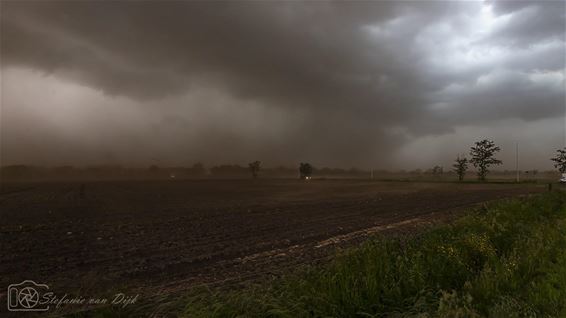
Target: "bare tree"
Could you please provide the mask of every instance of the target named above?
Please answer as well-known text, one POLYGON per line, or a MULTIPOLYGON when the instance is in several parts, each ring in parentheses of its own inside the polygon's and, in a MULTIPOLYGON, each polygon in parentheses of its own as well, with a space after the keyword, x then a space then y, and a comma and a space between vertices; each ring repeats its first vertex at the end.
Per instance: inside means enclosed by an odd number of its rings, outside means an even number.
POLYGON ((261 162, 259 161, 256 161, 249 163, 249 168, 252 174, 253 178, 257 178, 260 170, 261 168, 261 162))
POLYGON ((458 175, 458 179, 459 181, 463 181, 466 172, 468 168, 468 162, 467 158, 458 156, 453 167, 453 171, 458 175))
POLYGON ((558 169, 560 173, 564 174, 565 172, 566 174, 566 146, 565 148, 557 150, 557 154, 556 157, 550 159, 555 162, 554 167, 558 169))
POLYGON ((502 164, 502 161, 495 158, 494 155, 501 149, 493 143, 495 142, 485 139, 475 143, 475 146, 471 148, 470 152, 471 158, 470 162, 478 169, 477 175, 479 180, 485 181, 488 172, 491 165, 498 165, 502 164))

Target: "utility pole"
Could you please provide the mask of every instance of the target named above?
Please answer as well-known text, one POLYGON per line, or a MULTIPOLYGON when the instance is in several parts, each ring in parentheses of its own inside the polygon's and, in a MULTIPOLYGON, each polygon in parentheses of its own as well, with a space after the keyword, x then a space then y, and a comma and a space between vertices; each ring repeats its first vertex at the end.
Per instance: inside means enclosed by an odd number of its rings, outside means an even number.
POLYGON ((374 172, 372 168, 371 170, 371 178, 373 181, 374 177, 374 172))
POLYGON ((516 146, 516 181, 518 184, 519 180, 519 144, 517 141, 516 146))

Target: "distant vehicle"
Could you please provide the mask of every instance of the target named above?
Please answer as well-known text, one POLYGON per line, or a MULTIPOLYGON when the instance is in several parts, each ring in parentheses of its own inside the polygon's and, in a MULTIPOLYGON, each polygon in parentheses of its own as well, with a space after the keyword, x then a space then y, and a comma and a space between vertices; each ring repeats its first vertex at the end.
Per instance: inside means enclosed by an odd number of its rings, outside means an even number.
POLYGON ((559 181, 561 183, 566 183, 566 173, 563 173, 559 181))

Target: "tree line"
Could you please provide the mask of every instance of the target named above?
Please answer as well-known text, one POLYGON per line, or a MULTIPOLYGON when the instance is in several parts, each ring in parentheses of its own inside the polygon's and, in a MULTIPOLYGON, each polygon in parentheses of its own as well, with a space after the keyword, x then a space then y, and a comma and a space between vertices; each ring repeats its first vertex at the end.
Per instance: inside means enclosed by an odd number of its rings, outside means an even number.
MULTIPOLYGON (((474 143, 476 144, 471 147, 469 153, 471 157, 470 160, 463 156, 458 155, 453 166, 453 170, 458 177, 458 181, 463 181, 468 168, 468 163, 471 163, 477 170, 477 176, 480 181, 485 181, 490 167, 494 165, 501 165, 502 161, 494 157, 501 150, 493 141, 486 139, 474 143)), ((554 167, 562 174, 566 173, 566 146, 562 149, 558 149, 556 156, 549 159, 554 162, 554 167)))
MULTIPOLYGON (((147 168, 126 168, 119 165, 103 165, 80 168, 69 166, 62 166, 51 168, 23 165, 17 165, 5 166, 0 169, 0 179, 6 180, 31 179, 120 179, 161 179, 218 177, 237 178, 249 175, 253 178, 259 178, 260 174, 268 177, 283 178, 296 177, 307 180, 314 174, 318 176, 339 177, 354 177, 367 178, 371 172, 353 168, 349 169, 331 168, 326 167, 317 169, 311 164, 307 162, 302 162, 295 168, 285 167, 263 168, 261 161, 257 160, 249 163, 247 167, 236 165, 221 165, 213 166, 207 169, 202 163, 197 163, 189 167, 161 167, 157 165, 151 165, 147 168)), ((496 158, 501 149, 491 140, 485 139, 475 143, 469 150, 469 159, 464 155, 458 155, 454 162, 452 171, 460 181, 463 181, 471 165, 476 168, 477 176, 480 181, 485 181, 490 171, 491 167, 501 165, 502 161, 496 158)), ((556 169, 561 173, 566 173, 566 148, 556 150, 556 156, 551 159, 556 169)), ((423 173, 435 176, 441 176, 444 172, 442 166, 437 166, 423 173)), ((400 171, 400 175, 423 174, 420 169, 410 172, 400 171)), ((380 175, 394 175, 394 172, 380 170, 375 172, 380 175)), ((532 170, 532 175, 536 174, 537 170, 532 170)))
MULTIPOLYGON (((502 149, 491 140, 484 139, 476 142, 469 150, 470 159, 468 161, 467 157, 458 155, 453 166, 453 171, 457 176, 459 181, 463 181, 468 170, 470 162, 476 168, 478 180, 482 181, 486 181, 488 173, 490 172, 490 167, 500 165, 504 162, 495 157, 498 152, 502 149)), ((556 156, 549 160, 554 161, 554 166, 562 174, 566 173, 566 147, 563 149, 558 149, 556 156)), ((309 163, 300 163, 299 168, 299 177, 302 179, 308 179, 312 176, 313 168, 309 163)), ((253 178, 257 178, 261 169, 261 161, 255 161, 249 164, 249 168, 252 174, 253 178)), ((442 175, 444 169, 439 166, 435 166, 432 170, 432 175, 442 175)))

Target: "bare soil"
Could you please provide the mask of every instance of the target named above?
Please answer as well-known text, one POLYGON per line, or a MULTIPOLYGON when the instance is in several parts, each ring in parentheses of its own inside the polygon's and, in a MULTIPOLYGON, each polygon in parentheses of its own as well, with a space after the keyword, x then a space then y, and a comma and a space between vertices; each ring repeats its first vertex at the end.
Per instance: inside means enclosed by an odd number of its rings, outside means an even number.
POLYGON ((543 191, 545 187, 536 185, 379 182, 352 180, 259 180, 220 180, 65 183, 21 183, 1 184, 0 192, 0 295, 9 284, 29 279, 49 285, 52 289, 67 292, 93 293, 113 290, 134 289, 146 294, 167 293, 182 290, 201 284, 225 284, 244 281, 262 276, 277 275, 290 268, 319 261, 333 254, 336 248, 354 244, 375 233, 397 230, 409 233, 420 224, 447 220, 461 208, 491 200, 543 191))

